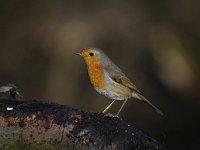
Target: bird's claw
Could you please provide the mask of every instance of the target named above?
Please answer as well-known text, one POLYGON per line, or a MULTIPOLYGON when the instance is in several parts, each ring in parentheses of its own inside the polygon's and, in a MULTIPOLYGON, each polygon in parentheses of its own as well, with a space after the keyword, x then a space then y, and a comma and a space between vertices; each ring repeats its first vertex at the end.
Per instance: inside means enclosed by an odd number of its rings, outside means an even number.
POLYGON ((113 117, 120 118, 119 115, 115 114, 108 113, 104 115, 106 116, 113 117))

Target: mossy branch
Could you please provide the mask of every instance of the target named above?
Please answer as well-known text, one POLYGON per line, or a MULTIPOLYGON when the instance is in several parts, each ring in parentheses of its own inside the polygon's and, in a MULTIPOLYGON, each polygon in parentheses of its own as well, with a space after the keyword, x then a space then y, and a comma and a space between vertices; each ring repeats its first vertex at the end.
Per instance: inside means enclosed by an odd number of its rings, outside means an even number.
POLYGON ((15 87, 5 90, 1 86, 0 91, 0 149, 7 149, 18 150, 27 149, 31 150, 35 149, 58 150, 75 150, 73 149, 82 150, 113 150, 152 149, 161 149, 161 145, 156 141, 128 124, 120 119, 115 117, 107 116, 101 113, 86 112, 69 107, 69 106, 46 102, 42 100, 32 100, 28 99, 24 100, 19 100, 16 98, 19 94, 15 87))

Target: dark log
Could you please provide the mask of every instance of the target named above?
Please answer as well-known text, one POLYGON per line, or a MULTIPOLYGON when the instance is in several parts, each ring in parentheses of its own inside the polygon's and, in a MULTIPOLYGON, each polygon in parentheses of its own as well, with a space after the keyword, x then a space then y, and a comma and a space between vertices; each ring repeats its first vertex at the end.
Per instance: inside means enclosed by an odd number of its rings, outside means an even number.
POLYGON ((135 149, 139 150, 154 149, 161 149, 161 145, 157 141, 118 118, 117 117, 107 116, 101 113, 86 112, 63 105, 47 102, 43 100, 19 100, 14 96, 7 92, 0 90, 0 149, 25 150, 31 150, 36 149, 41 150, 69 150, 73 149, 82 150, 88 149, 89 150, 131 150, 135 149))

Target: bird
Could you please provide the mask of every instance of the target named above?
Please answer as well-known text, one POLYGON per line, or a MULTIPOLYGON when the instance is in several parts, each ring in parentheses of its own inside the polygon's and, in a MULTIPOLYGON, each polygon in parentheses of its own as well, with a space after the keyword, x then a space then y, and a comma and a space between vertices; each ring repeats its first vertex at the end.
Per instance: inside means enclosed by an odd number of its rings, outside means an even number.
POLYGON ((136 87, 134 84, 123 72, 103 51, 97 48, 84 48, 74 54, 81 56, 84 60, 86 64, 87 68, 88 76, 91 83, 91 84, 98 93, 110 99, 112 99, 112 101, 102 112, 102 113, 106 113, 111 106, 118 100, 124 101, 121 106, 117 112, 116 116, 119 116, 120 113, 129 98, 135 98, 142 101, 155 110, 158 114, 163 115, 163 113, 146 98, 143 95, 136 87))

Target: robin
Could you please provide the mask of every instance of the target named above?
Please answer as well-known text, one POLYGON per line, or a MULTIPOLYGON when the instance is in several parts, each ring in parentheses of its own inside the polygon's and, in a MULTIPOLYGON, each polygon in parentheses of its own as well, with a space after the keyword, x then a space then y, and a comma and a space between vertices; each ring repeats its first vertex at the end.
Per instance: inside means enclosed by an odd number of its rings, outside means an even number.
POLYGON ((129 98, 133 97, 138 99, 142 101, 155 110, 158 114, 163 115, 163 113, 149 101, 143 96, 143 95, 136 87, 125 75, 119 67, 115 65, 112 61, 102 50, 95 48, 85 48, 80 51, 80 52, 74 54, 82 56, 87 66, 88 74, 90 81, 95 90, 100 94, 105 96, 113 100, 103 111, 104 114, 113 104, 114 104, 116 100, 124 100, 124 101, 117 113, 117 117, 118 116, 129 98))

